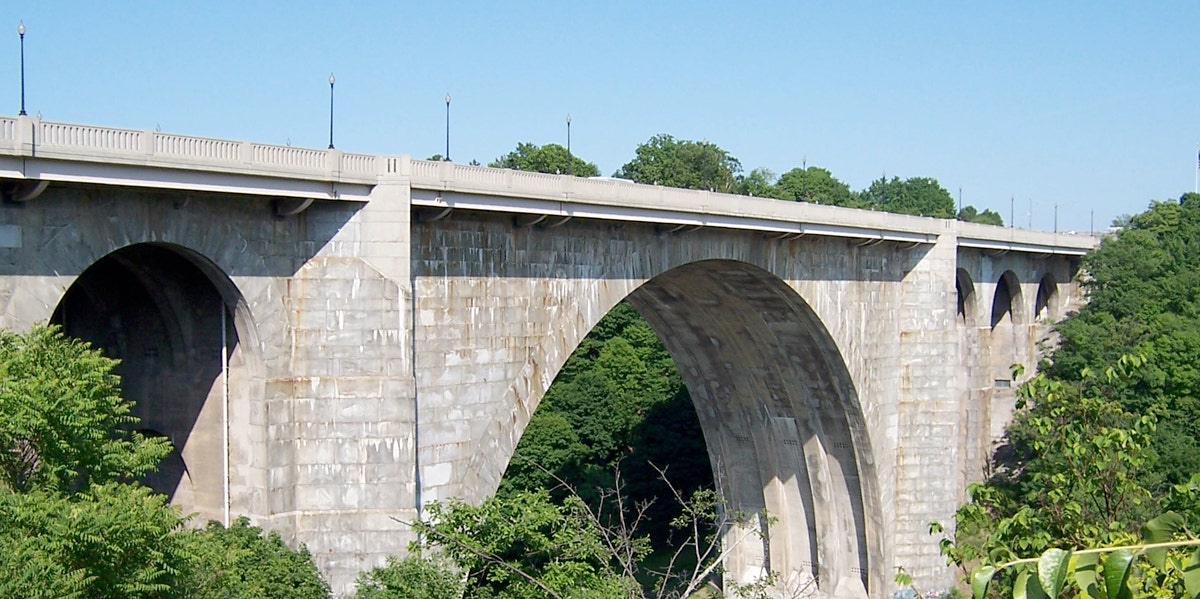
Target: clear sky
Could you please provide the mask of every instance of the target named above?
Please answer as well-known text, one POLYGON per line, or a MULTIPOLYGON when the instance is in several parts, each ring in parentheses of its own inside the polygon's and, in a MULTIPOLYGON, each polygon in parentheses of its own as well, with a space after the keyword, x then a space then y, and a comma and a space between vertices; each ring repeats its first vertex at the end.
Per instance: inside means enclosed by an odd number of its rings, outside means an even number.
POLYGON ((1200 2, 776 2, 714 3, 699 1, 493 2, 63 2, 52 0, 7 0, 3 11, 12 25, 0 45, 0 113, 14 115, 19 110, 18 20, 25 21, 27 110, 48 120, 136 128, 323 148, 328 144, 329 73, 336 73, 336 147, 348 151, 411 155, 420 158, 445 151, 445 93, 452 94, 450 155, 458 162, 493 160, 522 142, 566 144, 566 114, 571 114, 572 151, 609 174, 633 157, 636 146, 658 133, 715 143, 739 159, 746 171, 763 166, 779 174, 804 163, 825 168, 857 190, 881 176, 932 176, 965 203, 995 210, 1019 226, 1051 230, 1057 202, 1059 230, 1089 231, 1092 215, 1098 230, 1118 215, 1140 212, 1150 200, 1175 198, 1194 187, 1200 133, 1200 2))

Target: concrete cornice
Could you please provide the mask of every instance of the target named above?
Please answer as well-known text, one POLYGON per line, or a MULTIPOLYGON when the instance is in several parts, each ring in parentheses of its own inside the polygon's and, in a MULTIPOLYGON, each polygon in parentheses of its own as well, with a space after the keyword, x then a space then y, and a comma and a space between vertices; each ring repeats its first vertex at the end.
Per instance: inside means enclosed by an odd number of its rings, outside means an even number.
POLYGON ((0 117, 0 178, 189 190, 304 199, 368 201, 374 185, 387 180, 407 181, 411 185, 413 206, 507 212, 521 214, 657 223, 675 228, 712 227, 752 230, 783 238, 811 235, 931 245, 944 235, 954 235, 960 248, 1082 256, 1098 242, 1091 236, 1030 231, 922 217, 641 184, 611 179, 590 179, 412 159, 405 155, 372 155, 169 134, 151 130, 134 130, 49 122, 28 116, 0 117))

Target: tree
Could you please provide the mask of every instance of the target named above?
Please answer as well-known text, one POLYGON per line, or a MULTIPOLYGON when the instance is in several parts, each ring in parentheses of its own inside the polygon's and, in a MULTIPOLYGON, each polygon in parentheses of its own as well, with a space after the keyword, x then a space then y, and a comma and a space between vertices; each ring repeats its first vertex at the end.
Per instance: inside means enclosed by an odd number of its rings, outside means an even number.
POLYGON ((512 169, 533 172, 555 174, 570 174, 582 177, 591 177, 600 175, 596 165, 569 153, 563 146, 553 143, 537 146, 531 143, 518 143, 516 149, 488 164, 489 167, 512 169))
POLYGON ((188 589, 188 598, 199 599, 328 599, 330 591, 329 586, 321 577, 307 550, 302 544, 297 551, 288 547, 277 532, 265 533, 244 517, 239 517, 227 528, 215 521, 210 521, 204 530, 186 531, 178 533, 189 557, 188 575, 181 587, 188 589))
POLYGON ((522 491, 506 497, 497 496, 476 507, 456 500, 429 505, 427 521, 414 523, 416 531, 454 561, 466 577, 466 598, 523 599, 557 599, 565 597, 624 598, 637 582, 612 568, 612 554, 602 533, 586 515, 581 501, 576 498, 559 505, 552 501, 548 493, 522 491))
MULTIPOLYGON (((1002 596, 1015 587, 1020 597, 1030 584, 1029 556, 1045 556, 1058 576, 1090 564, 1094 574, 1096 560, 1068 561, 1069 553, 1060 548, 1107 548, 1139 542, 1139 528, 1144 542, 1156 543, 1185 528, 1186 518, 1165 535, 1140 526, 1151 516, 1177 509, 1189 514, 1193 525, 1200 516, 1200 477, 1193 478, 1193 485, 1177 485, 1172 493, 1154 495, 1142 482, 1156 457, 1149 448, 1159 421, 1156 411, 1138 415, 1123 410, 1120 404, 1107 398, 1112 390, 1147 365, 1140 356, 1124 356, 1101 374, 1086 369, 1074 383, 1053 380, 1040 373, 1017 391, 1021 410, 1006 430, 1012 451, 987 481, 970 486, 971 500, 956 511, 954 538, 942 540, 942 552, 955 564, 986 580, 975 581, 977 591, 998 571, 1016 565, 1021 567, 1008 570, 995 586, 1002 596)), ((1177 583, 1145 571, 1147 587, 1166 588, 1177 583)), ((1050 596, 1056 596, 1061 581, 1044 588, 1050 596)), ((1097 557, 1108 549, 1080 553, 1097 557)), ((1158 574, 1165 572, 1159 562, 1158 574)))
POLYGON ((131 404, 120 397, 118 377, 112 373, 117 361, 105 357, 84 342, 67 337, 56 327, 35 327, 25 335, 0 330, 0 484, 19 494, 37 488, 63 492, 112 481, 130 481, 151 471, 170 450, 167 440, 124 430, 138 421, 131 413, 131 404))
POLYGON ((708 190, 730 193, 737 189, 738 176, 741 171, 740 162, 723 149, 706 141, 677 140, 668 134, 658 134, 636 148, 636 157, 614 173, 614 177, 628 179, 638 183, 661 185, 671 187, 708 190))
POLYGON ((1003 220, 1000 214, 989 209, 979 212, 973 205, 969 205, 959 210, 956 220, 998 226, 1003 226, 1003 220))
MULTIPOLYGON (((714 483, 697 416, 674 362, 647 322, 628 304, 620 303, 599 322, 571 355, 540 403, 515 450, 500 486, 499 494, 550 489, 554 499, 565 500, 570 486, 593 510, 599 507, 603 490, 613 488, 617 466, 629 474, 627 491, 632 501, 644 501, 666 492, 651 463, 668 469, 685 497, 714 483)), ((652 508, 652 519, 643 528, 660 549, 669 545, 670 521, 678 515, 679 505, 662 501, 652 508)))
POLYGON ((1146 357, 1146 365, 1112 388, 1111 397, 1130 411, 1142 414, 1156 404, 1166 409, 1151 447, 1160 456, 1153 473, 1159 480, 1146 482, 1159 494, 1171 485, 1186 482, 1193 473, 1200 472, 1200 430, 1193 424, 1200 420, 1200 292, 1200 195, 1186 194, 1177 202, 1153 202, 1147 211, 1129 218, 1124 228, 1102 240, 1098 248, 1084 258, 1082 270, 1088 274, 1082 283, 1088 301, 1056 327, 1061 343, 1042 370, 1050 376, 1069 381, 1076 380, 1085 368, 1098 369, 1129 352, 1146 357))
POLYGON ((74 597, 82 599, 185 597, 179 575, 187 568, 188 558, 174 533, 184 520, 166 502, 166 498, 141 485, 107 482, 93 484, 85 489, 67 494, 53 489, 35 489, 20 493, 0 493, 0 573, 0 597, 74 597))
POLYGON ((860 194, 860 199, 864 206, 871 209, 896 213, 939 218, 955 218, 955 203, 951 195, 935 179, 920 177, 911 178, 902 181, 897 176, 889 180, 882 178, 873 181, 869 187, 860 194))
POLYGON ((792 169, 780 177, 778 185, 780 191, 778 197, 785 199, 830 205, 855 207, 857 203, 855 195, 845 183, 835 178, 828 170, 818 167, 805 167, 792 169))
POLYGON ((289 552, 276 535, 259 541, 259 530, 242 521, 228 531, 182 532, 185 520, 165 497, 138 483, 137 478, 151 471, 170 449, 164 439, 148 439, 128 429, 138 425, 129 403, 121 398, 118 377, 112 373, 117 361, 106 358, 84 342, 64 336, 56 327, 35 327, 24 335, 0 330, 0 573, 0 597, 148 598, 195 597, 323 597, 329 596, 306 551, 289 552))
POLYGON ((362 573, 357 577, 355 599, 458 599, 464 595, 466 583, 454 564, 439 554, 427 556, 418 551, 412 551, 403 558, 389 557, 385 566, 362 573))
POLYGON ((738 178, 737 194, 755 197, 780 198, 781 191, 776 184, 776 176, 771 170, 764 168, 755 168, 748 175, 738 178))

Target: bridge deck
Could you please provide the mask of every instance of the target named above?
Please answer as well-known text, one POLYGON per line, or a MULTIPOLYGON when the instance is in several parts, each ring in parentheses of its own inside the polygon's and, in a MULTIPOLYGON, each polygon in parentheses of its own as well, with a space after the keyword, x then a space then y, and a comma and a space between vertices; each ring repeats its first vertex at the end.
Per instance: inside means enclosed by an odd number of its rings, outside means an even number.
POLYGON ((18 181, 40 181, 158 188, 318 200, 369 201, 373 186, 384 180, 407 181, 412 187, 412 206, 509 212, 539 218, 584 218, 655 223, 681 230, 700 226, 752 230, 782 237, 831 236, 874 241, 931 244, 944 234, 956 234, 959 246, 991 250, 1082 256, 1098 242, 1090 236, 1032 231, 829 206, 639 184, 609 179, 591 179, 411 159, 408 155, 384 156, 178 135, 152 130, 136 130, 50 122, 26 116, 0 118, 0 178, 18 181))

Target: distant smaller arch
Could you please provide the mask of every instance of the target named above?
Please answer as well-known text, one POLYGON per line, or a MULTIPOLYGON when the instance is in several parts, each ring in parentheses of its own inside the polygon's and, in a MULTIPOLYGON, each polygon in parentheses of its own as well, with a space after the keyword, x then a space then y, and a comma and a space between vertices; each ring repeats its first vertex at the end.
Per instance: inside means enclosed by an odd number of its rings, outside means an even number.
POLYGON ((958 268, 956 272, 957 312, 957 317, 960 323, 965 324, 969 324, 975 319, 977 299, 974 284, 969 273, 963 268, 958 268))
POLYGON ((1020 305, 1021 290, 1019 281, 1013 271, 1009 270, 1003 273, 997 282, 996 289, 993 297, 990 326, 994 329, 1002 323, 1016 324, 1018 317, 1015 309, 1020 305))
POLYGON ((1045 273, 1039 283, 1035 300, 1034 315, 1037 320, 1050 321, 1056 320, 1061 314, 1059 303, 1058 282, 1052 273, 1045 273))

